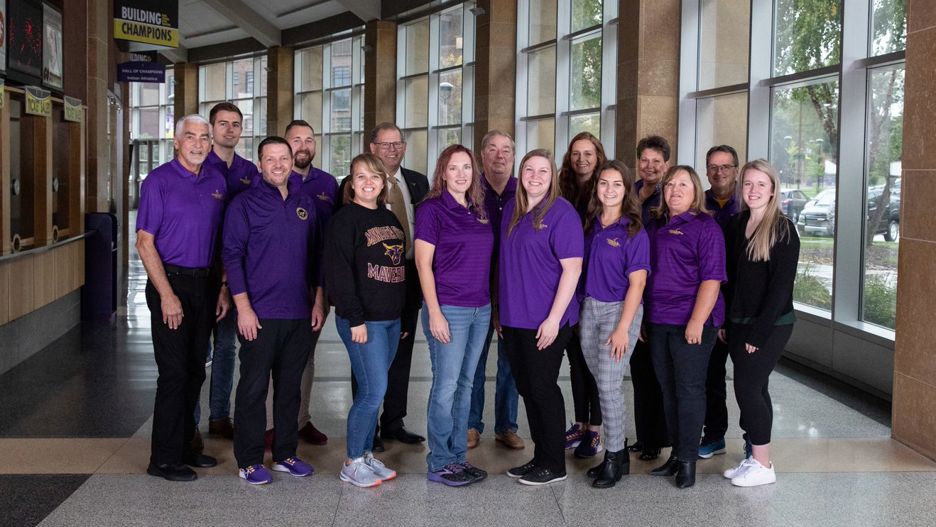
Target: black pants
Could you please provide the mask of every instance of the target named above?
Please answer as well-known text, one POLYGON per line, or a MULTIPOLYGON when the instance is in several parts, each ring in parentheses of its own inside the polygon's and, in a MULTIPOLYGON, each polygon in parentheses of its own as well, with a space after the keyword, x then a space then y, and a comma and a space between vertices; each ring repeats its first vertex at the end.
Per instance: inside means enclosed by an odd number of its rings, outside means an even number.
POLYGON ((181 464, 183 455, 190 444, 195 432, 194 410, 205 378, 205 364, 213 321, 214 302, 209 293, 209 279, 205 277, 170 275, 168 279, 173 291, 181 302, 183 314, 182 323, 173 331, 163 322, 160 296, 151 282, 147 281, 145 292, 147 304, 151 314, 152 337, 158 372, 152 431, 151 460, 153 464, 181 464))
POLYGON ((706 409, 703 435, 701 445, 723 440, 728 426, 728 412, 726 402, 727 393, 726 388, 726 366, 728 355, 728 345, 716 338, 707 370, 706 389, 706 409))
POLYGON ((630 360, 630 367, 634 393, 635 438, 647 448, 659 448, 669 445, 669 439, 663 407, 662 393, 654 369, 648 341, 637 341, 630 360))
POLYGON ((575 421, 601 427, 602 421, 599 394, 596 382, 585 360, 580 343, 577 324, 573 329, 573 333, 569 340, 566 349, 570 366, 570 377, 575 417, 575 421))
POLYGON ((750 325, 733 324, 728 336, 729 341, 728 345, 734 366, 734 385, 735 395, 741 411, 741 425, 753 445, 765 445, 770 443, 772 423, 772 403, 768 389, 769 377, 784 350, 793 330, 793 325, 782 325, 774 327, 765 345, 753 353, 748 353, 745 348, 746 339, 751 329, 750 325))
POLYGON ((664 412, 674 454, 680 461, 695 461, 698 457, 699 444, 706 403, 705 389, 707 368, 714 341, 717 337, 717 328, 704 326, 700 344, 687 344, 685 337, 686 325, 649 324, 649 339, 654 368, 663 394, 664 412))
POLYGON ((264 449, 264 434, 266 426, 266 399, 271 375, 273 384, 273 414, 275 433, 272 451, 274 461, 280 461, 296 455, 298 428, 297 416, 299 412, 301 378, 311 349, 312 331, 309 319, 291 320, 261 319, 256 339, 248 342, 240 335, 240 377, 236 391, 234 421, 235 426, 234 451, 238 466, 243 467, 263 463, 264 449))
POLYGON ((563 396, 557 382, 564 349, 572 335, 571 326, 561 328, 555 341, 544 350, 538 350, 536 344, 536 330, 503 327, 504 347, 520 394, 523 398, 532 439, 535 445, 533 461, 536 465, 546 468, 556 474, 565 474, 564 434, 565 430, 565 408, 563 396))

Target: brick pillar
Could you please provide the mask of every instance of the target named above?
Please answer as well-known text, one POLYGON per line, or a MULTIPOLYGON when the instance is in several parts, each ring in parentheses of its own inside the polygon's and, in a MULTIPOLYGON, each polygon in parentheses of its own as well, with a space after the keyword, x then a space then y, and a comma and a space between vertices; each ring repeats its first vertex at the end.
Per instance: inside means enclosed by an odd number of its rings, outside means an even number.
POLYGON ((476 18, 475 109, 475 152, 480 151, 481 139, 488 130, 495 128, 515 135, 516 71, 516 52, 517 0, 480 0, 477 6, 486 12, 476 18))
POLYGON ((174 66, 174 77, 175 81, 174 90, 174 118, 177 120, 186 115, 198 113, 198 65, 189 63, 176 63, 174 66))
POLYGON ((294 64, 294 49, 289 47, 273 47, 268 50, 267 115, 267 135, 284 135, 286 126, 293 120, 294 110, 294 86, 293 82, 294 64))
POLYGON ((374 20, 366 23, 365 42, 365 71, 364 126, 365 134, 379 123, 386 121, 396 122, 396 80, 397 26, 395 22, 378 20, 374 20))

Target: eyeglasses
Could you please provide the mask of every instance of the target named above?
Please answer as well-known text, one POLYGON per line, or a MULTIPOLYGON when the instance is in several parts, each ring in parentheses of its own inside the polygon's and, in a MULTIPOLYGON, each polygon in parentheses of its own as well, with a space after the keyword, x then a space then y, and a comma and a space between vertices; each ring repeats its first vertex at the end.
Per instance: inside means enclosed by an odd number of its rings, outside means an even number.
POLYGON ((403 141, 399 141, 395 142, 374 142, 373 144, 383 150, 398 150, 402 148, 406 143, 403 141))
POLYGON ((708 165, 707 168, 708 172, 714 173, 719 172, 727 172, 734 169, 738 166, 730 163, 725 165, 708 165))

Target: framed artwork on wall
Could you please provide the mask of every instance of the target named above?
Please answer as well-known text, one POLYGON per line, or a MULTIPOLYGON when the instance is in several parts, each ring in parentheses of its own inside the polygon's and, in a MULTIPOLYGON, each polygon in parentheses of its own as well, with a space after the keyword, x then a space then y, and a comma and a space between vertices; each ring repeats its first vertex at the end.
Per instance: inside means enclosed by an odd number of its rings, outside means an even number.
POLYGON ((61 12, 48 4, 43 4, 43 53, 42 80, 44 85, 48 88, 61 91, 63 87, 63 62, 62 58, 63 48, 63 29, 61 12))

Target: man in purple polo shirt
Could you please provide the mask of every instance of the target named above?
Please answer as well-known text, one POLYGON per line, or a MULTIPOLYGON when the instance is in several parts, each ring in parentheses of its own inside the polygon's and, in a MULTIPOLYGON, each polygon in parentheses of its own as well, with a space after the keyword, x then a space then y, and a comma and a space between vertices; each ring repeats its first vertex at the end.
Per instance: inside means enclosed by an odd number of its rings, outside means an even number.
MULTIPOLYGON (((256 184, 260 178, 256 165, 236 153, 235 149, 241 137, 243 117, 240 108, 229 102, 221 102, 212 107, 209 113, 209 120, 212 130, 212 148, 207 157, 205 163, 219 171, 226 178, 228 191, 226 200, 228 204, 240 192, 256 184)), ((209 394, 209 434, 229 439, 233 439, 233 426, 230 414, 230 401, 235 363, 236 320, 237 316, 235 308, 214 326, 214 348, 211 354, 212 364, 209 394)), ((200 419, 199 406, 196 406, 196 424, 200 419)), ((220 272, 220 266, 214 266, 213 271, 220 272)))
POLYGON ((195 429, 194 411, 205 376, 205 361, 212 324, 212 312, 221 320, 229 310, 229 298, 223 287, 216 300, 212 294, 208 269, 213 259, 226 196, 226 183, 221 173, 204 163, 210 149, 210 129, 208 121, 198 115, 188 115, 178 120, 173 141, 178 157, 149 173, 142 185, 137 220, 137 249, 148 276, 146 297, 151 316, 154 353, 159 372, 153 420, 151 457, 147 473, 173 481, 193 481, 198 475, 187 466, 208 467, 216 465, 217 461, 190 448, 195 429))
MULTIPOLYGON (((513 176, 515 153, 515 143, 508 133, 498 130, 489 130, 482 139, 481 150, 482 171, 481 183, 485 193, 485 210, 495 238, 491 274, 492 278, 496 276, 500 229, 504 206, 515 199, 517 180, 513 176)), ((497 356, 497 369, 495 387, 495 439, 511 449, 524 449, 524 442, 517 433, 518 427, 517 421, 519 397, 515 381, 511 372, 509 362, 504 352, 502 339, 498 335, 497 356)), ((483 432, 484 387, 486 378, 486 366, 489 348, 494 332, 494 326, 492 322, 486 336, 474 377, 468 424, 468 447, 473 448, 477 445, 483 432)), ((492 294, 496 294, 493 287, 492 294)))
POLYGON ((313 323, 311 291, 316 284, 309 252, 314 243, 316 213, 312 198, 298 190, 299 182, 290 177, 293 154, 287 141, 279 137, 268 137, 259 144, 258 153, 262 181, 232 201, 225 216, 222 259, 238 314, 237 326, 241 336, 240 375, 236 393, 234 450, 240 477, 252 484, 268 484, 272 479, 263 464, 266 417, 266 398, 271 375, 273 382, 273 418, 276 431, 272 444, 273 469, 299 477, 311 475, 313 468, 296 456, 298 436, 299 386, 311 346, 313 323))
MULTIPOLYGON (((725 378, 728 349, 726 342, 719 338, 715 342, 709 363, 706 384, 706 413, 704 430, 699 449, 699 457, 705 459, 726 452, 724 437, 728 426, 727 395, 725 378)), ((705 191, 705 204, 723 231, 732 217, 740 211, 736 195, 736 185, 739 161, 737 151, 729 145, 718 145, 709 149, 706 156, 706 174, 711 187, 705 191)), ((729 297, 723 293, 726 303, 729 297)))
MULTIPOLYGON (((321 276, 321 253, 324 242, 325 228, 335 209, 338 189, 337 180, 330 174, 311 165, 316 153, 314 130, 310 124, 303 120, 294 120, 286 127, 285 138, 293 150, 293 169, 290 177, 298 183, 299 192, 306 194, 312 199, 316 210, 316 235, 317 245, 314 250, 313 258, 319 271, 318 284, 324 283, 321 276)), ((326 445, 328 437, 312 424, 310 407, 312 386, 314 377, 314 355, 316 345, 329 310, 323 287, 319 286, 316 290, 313 311, 314 326, 309 356, 303 372, 300 392, 301 396, 298 419, 300 438, 311 444, 326 445)))

